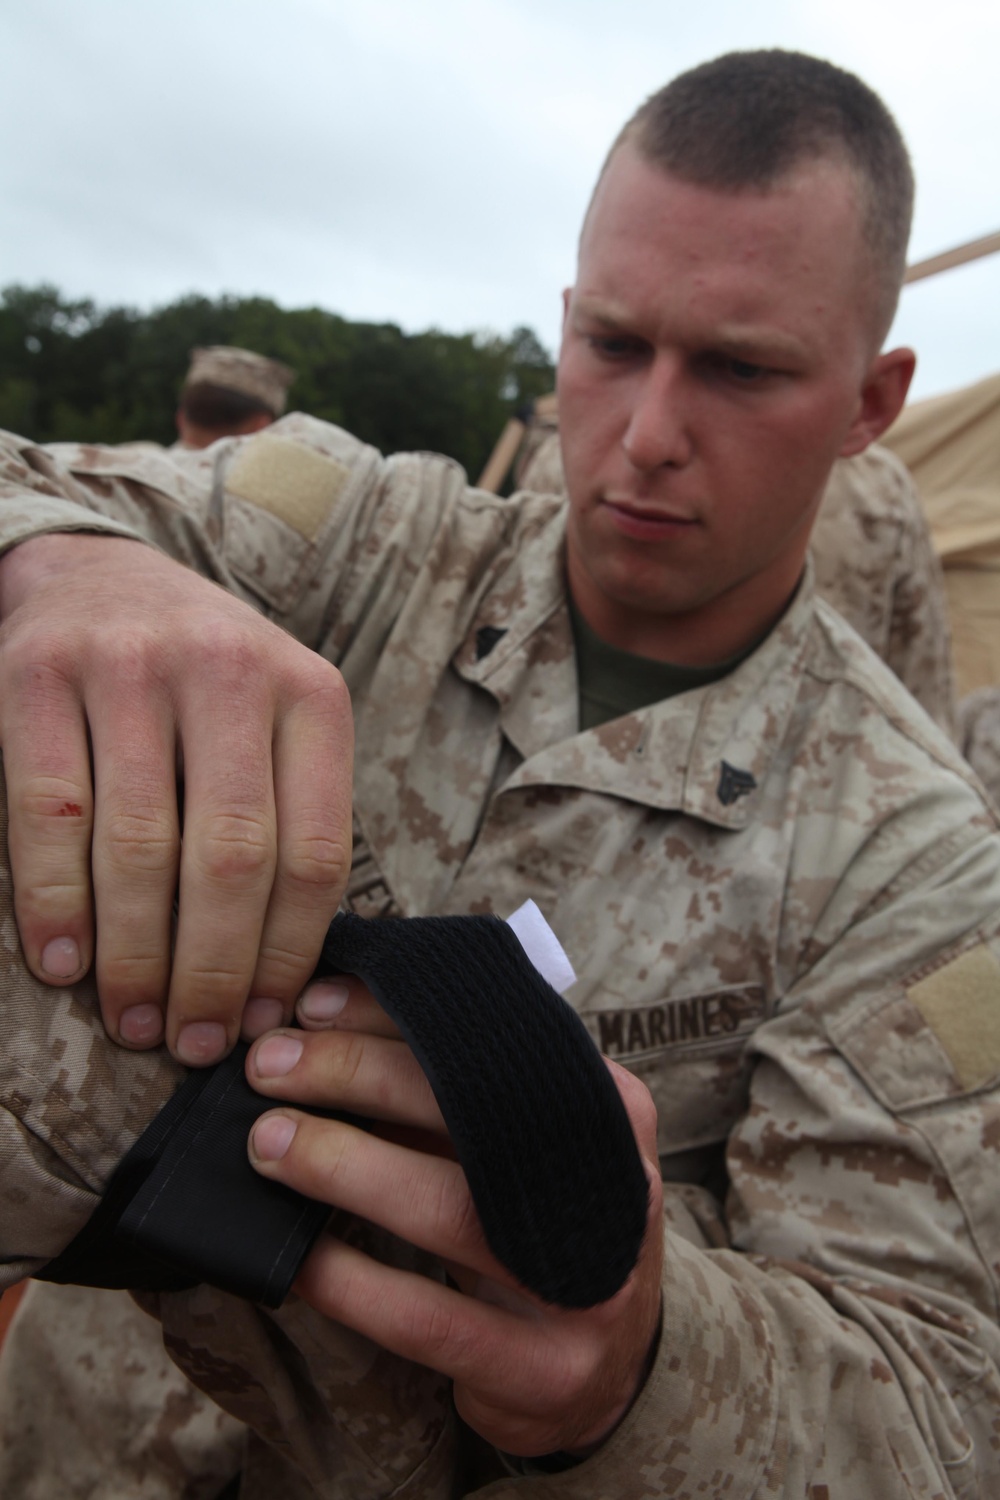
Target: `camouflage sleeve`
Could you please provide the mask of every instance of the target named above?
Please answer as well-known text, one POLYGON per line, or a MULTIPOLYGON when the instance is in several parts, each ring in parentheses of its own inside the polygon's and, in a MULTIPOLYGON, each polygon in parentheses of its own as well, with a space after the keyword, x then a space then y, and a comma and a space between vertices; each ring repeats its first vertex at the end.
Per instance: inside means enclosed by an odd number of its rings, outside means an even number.
MULTIPOLYGON (((37 445, 0 432, 0 552, 45 532, 92 531, 144 540, 267 614, 307 645, 337 659, 353 643, 363 622, 366 652, 376 651, 457 500, 468 493, 465 472, 451 460, 432 454, 403 454, 387 459, 336 426, 294 413, 251 438, 223 440, 200 452, 177 453, 142 444, 107 447, 77 444, 37 445)), ((484 536, 511 525, 513 513, 502 501, 480 495, 484 536)))
POLYGON ((34 536, 56 531, 101 531, 116 535, 134 536, 140 534, 113 517, 102 517, 93 507, 94 497, 41 449, 25 439, 0 430, 0 553, 34 536))
POLYGON ((209 454, 192 453, 180 457, 150 444, 131 444, 114 447, 69 443, 39 446, 22 437, 0 432, 0 553, 36 536, 56 532, 84 532, 112 535, 145 542, 244 597, 252 598, 233 576, 220 547, 221 531, 213 519, 225 466, 232 454, 232 442, 220 444, 209 454))

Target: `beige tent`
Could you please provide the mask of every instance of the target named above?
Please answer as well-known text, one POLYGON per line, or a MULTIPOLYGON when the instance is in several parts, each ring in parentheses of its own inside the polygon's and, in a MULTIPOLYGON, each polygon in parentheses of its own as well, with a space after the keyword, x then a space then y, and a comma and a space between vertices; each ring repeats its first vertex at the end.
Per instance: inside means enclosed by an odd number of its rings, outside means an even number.
POLYGON ((964 389, 908 406, 882 440, 905 462, 915 479, 929 521, 935 548, 943 562, 951 623, 958 693, 960 697, 981 686, 1000 685, 1000 375, 995 375, 964 389))

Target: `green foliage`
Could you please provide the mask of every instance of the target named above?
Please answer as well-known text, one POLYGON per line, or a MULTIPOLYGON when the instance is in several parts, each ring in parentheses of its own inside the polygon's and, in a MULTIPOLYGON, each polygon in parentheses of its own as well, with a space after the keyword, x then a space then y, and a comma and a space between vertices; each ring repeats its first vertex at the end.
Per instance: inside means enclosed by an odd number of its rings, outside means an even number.
POLYGON ((0 295, 0 426, 42 441, 79 440, 114 443, 146 438, 166 444, 174 440, 174 408, 192 346, 211 344, 238 345, 280 359, 297 371, 289 406, 342 425, 385 452, 427 448, 451 455, 476 477, 509 415, 527 402, 553 388, 552 361, 531 330, 519 327, 508 337, 479 334, 452 335, 433 330, 409 336, 392 324, 355 323, 318 308, 286 311, 267 299, 224 297, 214 301, 193 295, 145 314, 126 307, 98 308, 91 300, 68 301, 52 286, 8 286, 0 295))

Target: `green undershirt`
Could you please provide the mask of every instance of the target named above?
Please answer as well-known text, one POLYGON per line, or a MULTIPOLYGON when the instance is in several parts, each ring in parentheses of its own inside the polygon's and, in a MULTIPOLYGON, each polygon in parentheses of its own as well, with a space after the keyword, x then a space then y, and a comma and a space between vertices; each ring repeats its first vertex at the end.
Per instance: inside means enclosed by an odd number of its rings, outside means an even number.
POLYGON ((720 664, 703 667, 683 666, 656 660, 621 650, 609 644, 596 635, 569 597, 568 601, 577 660, 580 730, 587 730, 651 704, 714 682, 728 674, 755 649, 756 643, 736 657, 720 664))

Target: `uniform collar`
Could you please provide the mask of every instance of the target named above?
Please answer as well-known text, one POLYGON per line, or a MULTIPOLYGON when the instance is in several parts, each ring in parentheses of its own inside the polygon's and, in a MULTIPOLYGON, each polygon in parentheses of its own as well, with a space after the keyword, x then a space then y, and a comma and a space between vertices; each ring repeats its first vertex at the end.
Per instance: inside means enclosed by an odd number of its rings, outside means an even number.
POLYGON ((584 733, 578 733, 578 688, 571 626, 566 603, 564 561, 565 509, 551 515, 482 598, 471 626, 452 662, 462 679, 481 686, 497 700, 504 733, 524 759, 504 785, 504 790, 541 784, 569 786, 692 816, 724 828, 740 829, 752 821, 772 761, 782 743, 796 699, 815 604, 811 563, 785 615, 758 648, 731 673, 714 683, 655 704, 584 733))

